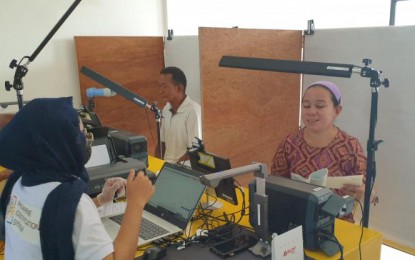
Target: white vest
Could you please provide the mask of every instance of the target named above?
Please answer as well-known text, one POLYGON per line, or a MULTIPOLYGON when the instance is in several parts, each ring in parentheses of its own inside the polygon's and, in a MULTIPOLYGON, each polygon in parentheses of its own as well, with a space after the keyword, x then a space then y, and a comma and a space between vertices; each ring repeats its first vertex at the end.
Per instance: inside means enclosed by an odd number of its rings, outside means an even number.
POLYGON ((192 148, 192 142, 196 141, 195 137, 202 139, 201 112, 201 108, 199 104, 192 100, 187 95, 185 99, 179 107, 176 113, 173 115, 171 111, 171 104, 167 103, 163 110, 162 115, 163 115, 160 134, 161 141, 165 142, 166 150, 164 156, 164 160, 171 163, 176 163, 180 158, 182 156, 186 154, 188 148, 192 148))
MULTIPOLYGON (((5 219, 6 240, 5 251, 5 260, 26 259, 42 259, 42 255, 40 243, 39 225, 42 209, 48 194, 60 184, 59 182, 52 182, 31 187, 25 187, 21 185, 21 177, 16 183, 13 188, 10 198, 5 219)), ((113 251, 113 243, 104 228, 99 217, 97 210, 92 200, 84 193, 81 198, 76 211, 74 227, 72 238, 75 254, 75 259, 101 259, 113 251)))

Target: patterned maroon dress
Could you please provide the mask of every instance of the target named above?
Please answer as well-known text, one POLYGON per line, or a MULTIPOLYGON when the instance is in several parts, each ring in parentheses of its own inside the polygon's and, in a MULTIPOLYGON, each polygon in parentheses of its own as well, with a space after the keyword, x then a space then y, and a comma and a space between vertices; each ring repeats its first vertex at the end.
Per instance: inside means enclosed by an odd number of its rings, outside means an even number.
MULTIPOLYGON (((278 175, 290 178, 290 173, 296 173, 306 178, 312 173, 322 168, 327 168, 329 177, 330 176, 366 175, 366 157, 360 144, 357 138, 351 136, 339 129, 338 133, 332 142, 326 147, 319 148, 308 145, 304 139, 304 128, 297 132, 288 136, 278 145, 271 167, 271 175, 278 175)), ((341 191, 337 189, 333 191, 342 196, 341 191)))

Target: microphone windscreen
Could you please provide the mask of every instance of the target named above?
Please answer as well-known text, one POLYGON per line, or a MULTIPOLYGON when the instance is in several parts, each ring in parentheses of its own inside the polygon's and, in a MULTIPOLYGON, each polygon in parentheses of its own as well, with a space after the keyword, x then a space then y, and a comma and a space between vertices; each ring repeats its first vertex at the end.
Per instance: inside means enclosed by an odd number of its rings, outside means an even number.
POLYGON ((95 95, 95 91, 98 89, 94 88, 87 88, 86 93, 87 97, 90 98, 94 97, 95 95))
POLYGON ((110 97, 115 95, 116 93, 107 88, 88 88, 86 91, 86 93, 87 97, 91 98, 99 96, 104 97, 110 97))

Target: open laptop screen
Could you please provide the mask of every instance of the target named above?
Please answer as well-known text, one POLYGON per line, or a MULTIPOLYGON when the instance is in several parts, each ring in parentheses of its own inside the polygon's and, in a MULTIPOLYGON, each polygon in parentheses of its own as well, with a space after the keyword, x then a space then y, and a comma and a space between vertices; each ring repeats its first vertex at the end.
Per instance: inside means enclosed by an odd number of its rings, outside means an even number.
POLYGON ((156 192, 147 204, 145 209, 154 214, 167 220, 184 229, 191 217, 206 187, 199 181, 199 177, 204 174, 193 170, 175 165, 165 162, 161 170, 158 175, 155 185, 156 192))

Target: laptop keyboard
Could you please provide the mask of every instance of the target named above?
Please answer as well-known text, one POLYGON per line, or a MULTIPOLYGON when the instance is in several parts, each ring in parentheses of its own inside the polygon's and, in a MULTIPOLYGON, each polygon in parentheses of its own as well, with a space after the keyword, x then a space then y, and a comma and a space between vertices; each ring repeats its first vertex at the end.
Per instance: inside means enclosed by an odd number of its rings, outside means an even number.
MULTIPOLYGON (((144 218, 142 218, 142 220, 140 228, 140 232, 139 237, 145 240, 149 240, 149 239, 163 235, 168 233, 168 231, 156 224, 144 218)), ((121 225, 122 221, 124 215, 123 214, 115 216, 111 217, 110 218, 110 219, 121 225)))

